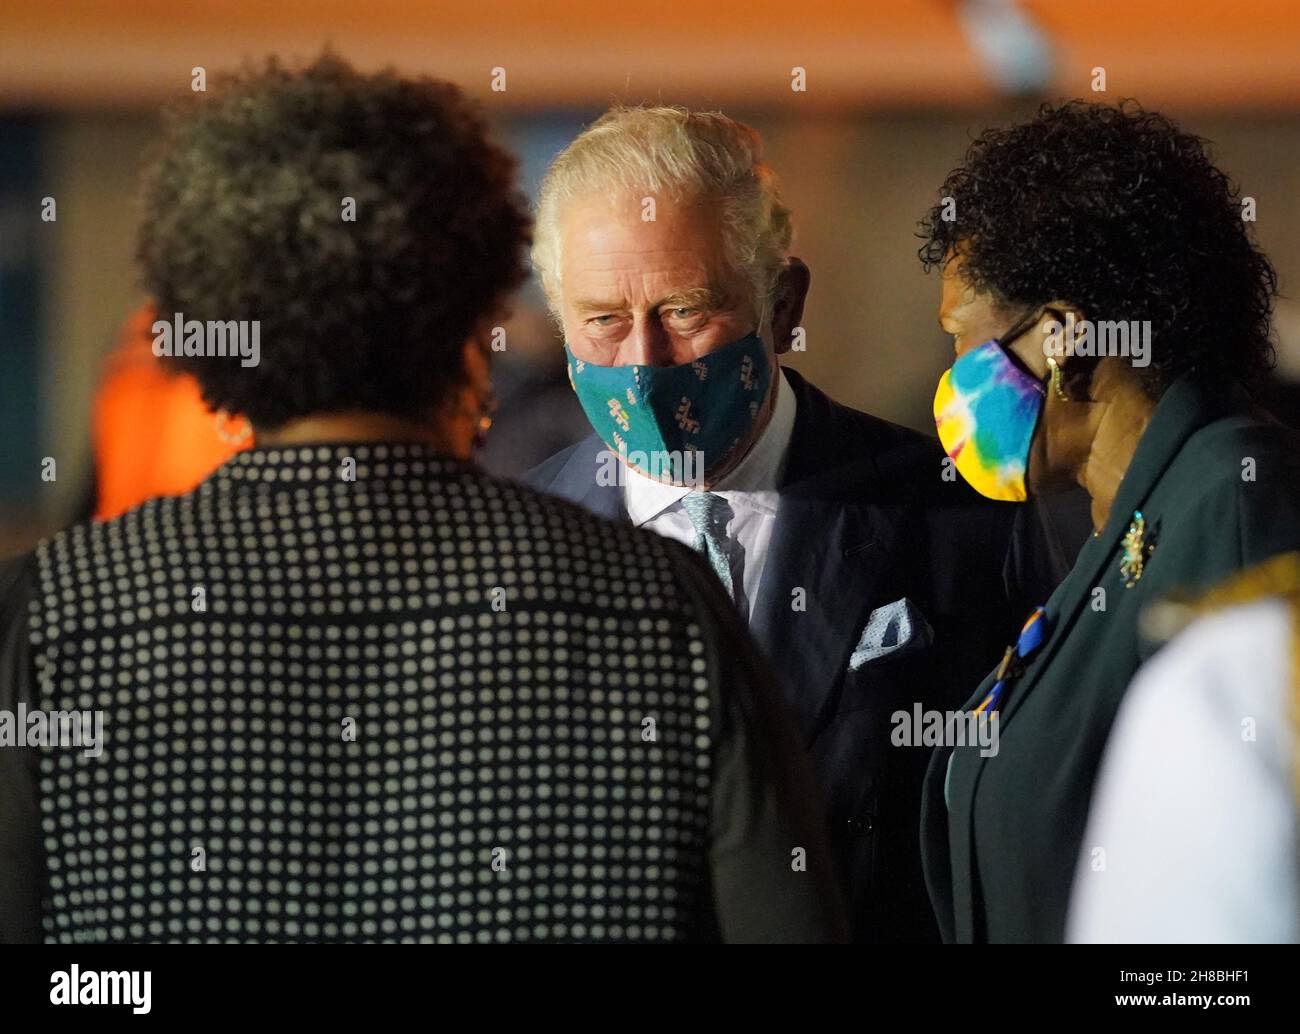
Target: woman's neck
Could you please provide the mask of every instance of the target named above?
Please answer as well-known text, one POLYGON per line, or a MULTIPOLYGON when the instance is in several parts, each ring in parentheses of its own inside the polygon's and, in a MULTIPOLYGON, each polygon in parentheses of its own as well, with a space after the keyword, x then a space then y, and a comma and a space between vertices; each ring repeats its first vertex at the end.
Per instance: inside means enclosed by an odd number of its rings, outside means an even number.
POLYGON ((1088 492, 1091 499, 1091 514, 1095 533, 1099 533, 1106 524, 1120 485, 1131 464, 1136 448, 1150 421, 1156 403, 1146 392, 1131 366, 1119 360, 1106 360, 1097 365, 1092 385, 1094 411, 1091 416, 1095 429, 1088 452, 1077 474, 1077 480, 1088 492))
POLYGON ((255 429, 255 441, 258 446, 283 446, 304 445, 323 442, 363 442, 412 441, 424 444, 441 453, 464 459, 470 456, 470 442, 454 428, 431 423, 368 412, 340 412, 313 415, 297 418, 273 430, 255 429))

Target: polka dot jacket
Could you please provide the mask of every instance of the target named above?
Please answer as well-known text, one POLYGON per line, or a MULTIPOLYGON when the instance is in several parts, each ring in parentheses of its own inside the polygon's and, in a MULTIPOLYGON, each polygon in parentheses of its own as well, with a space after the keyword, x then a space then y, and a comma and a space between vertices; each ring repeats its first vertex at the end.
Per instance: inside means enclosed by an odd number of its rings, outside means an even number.
POLYGON ((0 569, 0 694, 14 742, 0 749, 0 937, 57 941, 547 941, 826 940, 844 933, 806 772, 761 664, 707 568, 685 548, 500 480, 411 443, 255 449, 238 455, 187 496, 154 500, 114 521, 74 527, 0 569))

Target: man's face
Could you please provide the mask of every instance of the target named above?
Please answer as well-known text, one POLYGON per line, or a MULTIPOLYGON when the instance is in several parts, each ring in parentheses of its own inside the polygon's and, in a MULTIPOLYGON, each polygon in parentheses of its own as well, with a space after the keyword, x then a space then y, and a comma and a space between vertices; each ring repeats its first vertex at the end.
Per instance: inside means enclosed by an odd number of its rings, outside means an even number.
POLYGON ((559 303, 567 343, 577 358, 601 366, 629 365, 668 366, 686 363, 748 335, 756 329, 757 318, 749 282, 729 269, 725 256, 718 205, 657 198, 655 220, 644 220, 641 198, 629 195, 574 198, 560 213, 559 233, 561 248, 559 303))

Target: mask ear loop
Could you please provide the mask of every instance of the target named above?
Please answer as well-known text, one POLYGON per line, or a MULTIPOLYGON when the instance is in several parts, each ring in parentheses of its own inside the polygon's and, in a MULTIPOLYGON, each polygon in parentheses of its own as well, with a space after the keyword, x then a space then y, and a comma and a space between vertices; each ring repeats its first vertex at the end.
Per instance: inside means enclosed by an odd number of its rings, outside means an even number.
POLYGON ((1009 348, 1009 345, 1036 324, 1046 310, 1041 307, 1028 313, 1018 321, 1001 337, 994 339, 997 345, 1014 365, 1028 375, 1037 378, 1036 374, 1028 368, 1025 362, 1009 348))
MULTIPOLYGON (((1007 346, 1013 341, 1022 335, 1041 318, 1043 314, 1049 312, 1063 321, 1061 314, 1045 306, 1033 311, 1019 321, 1005 334, 997 340, 998 345, 1011 356, 1007 346)), ((1049 367, 1049 380, 1054 394, 1061 402, 1076 402, 1064 390, 1062 369, 1056 357, 1048 354, 1046 361, 1049 367)))
POLYGON ((1036 324, 1046 309, 1041 307, 1028 313, 1018 321, 1003 335, 995 340, 1000 348, 1007 349, 1010 344, 1021 336, 1032 326, 1036 324))

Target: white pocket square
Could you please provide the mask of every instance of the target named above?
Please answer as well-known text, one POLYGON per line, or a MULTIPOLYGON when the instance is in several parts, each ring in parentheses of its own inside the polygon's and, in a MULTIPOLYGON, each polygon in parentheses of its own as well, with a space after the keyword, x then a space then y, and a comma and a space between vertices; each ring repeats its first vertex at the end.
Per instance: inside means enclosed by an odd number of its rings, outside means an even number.
POLYGON ((856 648, 850 657, 849 670, 856 671, 868 664, 886 657, 897 658, 929 646, 933 640, 933 630, 910 599, 904 598, 872 611, 856 648))

